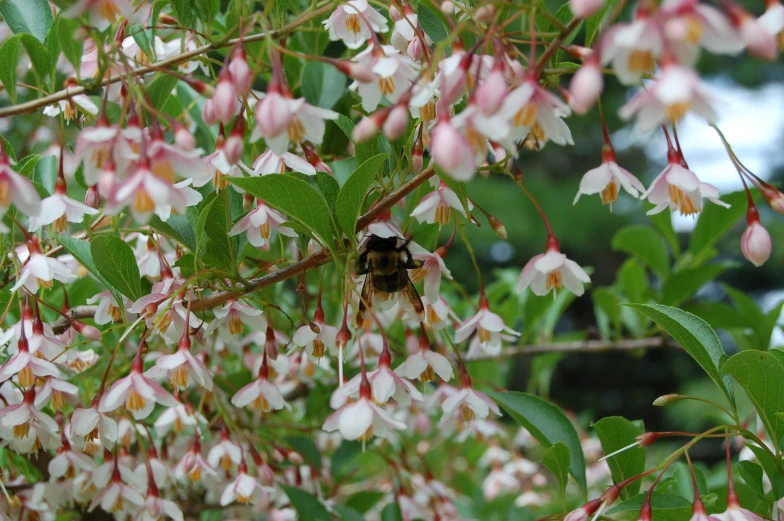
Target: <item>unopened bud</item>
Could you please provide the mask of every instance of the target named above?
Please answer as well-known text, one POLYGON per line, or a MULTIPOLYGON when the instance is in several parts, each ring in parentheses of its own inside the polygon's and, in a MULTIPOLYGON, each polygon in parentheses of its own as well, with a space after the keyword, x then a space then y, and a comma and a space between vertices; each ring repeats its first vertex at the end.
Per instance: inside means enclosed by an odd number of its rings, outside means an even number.
POLYGON ((771 236, 761 223, 758 219, 748 225, 741 238, 741 249, 744 257, 757 267, 762 266, 769 258, 771 254, 772 246, 771 236))
POLYGON ((593 515, 603 504, 603 500, 601 498, 597 498, 590 501, 584 505, 568 514, 564 519, 564 521, 587 521, 589 517, 593 515))
POLYGON ((445 15, 449 16, 450 15, 454 12, 455 8, 454 4, 451 1, 447 0, 442 3, 440 8, 442 13, 445 15))
POLYGON ((93 326, 87 325, 80 321, 76 320, 72 320, 71 325, 76 331, 89 340, 97 341, 102 338, 101 332, 93 326))
POLYGON ((211 126, 217 123, 217 118, 215 112, 213 99, 208 99, 205 103, 202 110, 202 118, 205 124, 211 126))
POLYGON ((504 225, 493 215, 488 216, 488 221, 491 227, 497 236, 503 240, 506 240, 508 236, 507 231, 504 225))
POLYGON ((404 105, 397 105, 392 110, 383 125, 384 133, 389 140, 394 140, 400 138, 405 132, 407 128, 409 113, 408 108, 404 105))
POLYGON ((251 210, 254 206, 255 198, 251 195, 246 192, 243 197, 243 211, 247 212, 251 210))
POLYGON ((669 394, 658 397, 653 403, 654 406, 666 406, 671 404, 688 398, 687 396, 676 394, 669 394))
POLYGON ((479 8, 475 13, 475 19, 479 22, 487 24, 491 22, 495 15, 495 8, 491 5, 486 5, 479 8))
POLYGON ((363 117, 354 128, 352 132, 352 140, 356 143, 367 141, 373 138, 379 130, 379 127, 373 114, 367 117, 363 117))
POLYGON ((158 22, 162 24, 169 25, 179 25, 179 23, 177 19, 170 15, 164 13, 160 13, 158 16, 158 22))
POLYGON ((184 150, 188 151, 192 150, 195 146, 195 139, 192 133, 183 125, 178 123, 179 124, 175 124, 174 134, 174 138, 175 142, 178 146, 184 150))
POLYGON ((304 460, 302 456, 297 452, 293 451, 289 451, 287 456, 289 456, 287 458, 290 462, 294 464, 299 465, 303 464, 304 460))
POLYGON ((221 74, 214 94, 212 100, 214 104, 215 116, 222 124, 228 124, 237 113, 239 109, 239 103, 237 99, 237 93, 231 79, 231 75, 228 71, 228 69, 224 69, 221 74))
POLYGON ((228 162, 231 164, 237 163, 242 157, 244 150, 244 131, 245 127, 244 120, 241 115, 237 119, 230 135, 226 141, 224 147, 224 153, 228 162))
POLYGON ((152 318, 157 312, 158 308, 158 304, 156 303, 150 303, 143 307, 141 314, 146 318, 152 318))
POLYGON ((197 92, 203 96, 208 98, 212 98, 215 93, 215 88, 208 84, 200 80, 194 78, 186 77, 185 79, 192 88, 197 92))
POLYGON ((246 60, 246 56, 242 47, 239 47, 235 52, 233 57, 228 67, 231 74, 231 80, 237 93, 241 95, 245 94, 250 90, 253 79, 253 74, 246 60))
POLYGON ((414 144, 412 152, 412 169, 413 173, 417 174, 422 171, 423 166, 424 162, 423 155, 423 149, 424 151, 423 143, 421 135, 420 135, 414 144))
POLYGON ((588 17, 601 9, 605 2, 605 0, 569 0, 570 7, 575 17, 583 19, 588 17))
POLYGON ((99 209, 101 201, 97 185, 94 185, 89 187, 85 194, 84 204, 94 209, 99 209))
POLYGON ((762 185, 760 189, 765 200, 772 210, 780 214, 784 214, 784 194, 780 191, 769 185, 762 185))
POLYGON ((389 15, 392 21, 396 22, 402 19, 402 14, 399 9, 394 3, 390 3, 388 7, 388 9, 389 15))

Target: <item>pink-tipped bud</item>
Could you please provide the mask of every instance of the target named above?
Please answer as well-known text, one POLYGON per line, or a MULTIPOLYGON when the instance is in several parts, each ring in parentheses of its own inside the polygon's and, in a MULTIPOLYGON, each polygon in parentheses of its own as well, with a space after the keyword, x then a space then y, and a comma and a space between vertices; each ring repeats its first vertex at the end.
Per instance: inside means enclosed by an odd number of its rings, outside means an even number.
POLYGON ((484 114, 488 116, 495 114, 500 108, 508 93, 508 87, 502 68, 495 68, 488 77, 477 87, 476 96, 476 103, 484 114))
POLYGON ((465 53, 462 57, 456 69, 451 74, 443 75, 441 87, 441 101, 446 105, 451 105, 460 99, 463 95, 465 91, 467 83, 469 70, 473 61, 473 55, 465 53))
POLYGON ((227 139, 224 145, 224 153, 228 162, 231 164, 237 163, 242 157, 244 150, 244 131, 245 127, 244 120, 241 115, 237 119, 230 135, 227 139))
POLYGON ((76 320, 72 320, 71 324, 74 329, 88 340, 96 341, 101 340, 102 336, 99 330, 93 326, 87 325, 80 321, 76 320))
POLYGON ((312 147, 312 146, 304 142, 300 144, 305 154, 306 160, 315 168, 317 172, 323 172, 329 175, 333 175, 331 170, 327 164, 320 158, 312 147))
POLYGON ((578 18, 584 19, 597 12, 603 7, 605 0, 570 0, 569 4, 572 12, 578 18))
POLYGON ((488 216, 488 221, 491 227, 497 236, 503 240, 506 240, 508 236, 507 231, 504 225, 493 215, 488 216))
POLYGON ((781 214, 784 214, 784 194, 770 185, 764 184, 759 187, 766 202, 774 212, 781 214))
POLYGON ((218 122, 215 112, 214 103, 212 99, 208 99, 205 103, 202 110, 202 118, 205 124, 209 126, 213 125, 218 122))
POLYGON ((476 20, 481 23, 488 24, 493 21, 493 19, 495 16, 495 8, 491 5, 485 5, 476 10, 475 17, 476 20))
POLYGON ((97 184, 89 187, 85 195, 84 204, 94 209, 98 209, 101 203, 101 199, 99 194, 97 184))
POLYGON ((384 133, 388 139, 393 140, 400 138, 405 132, 407 128, 409 113, 408 108, 404 105, 397 105, 392 109, 383 125, 383 129, 384 133))
POLYGON ((422 137, 420 131, 420 134, 414 143, 412 151, 412 163, 411 167, 414 174, 421 172, 424 164, 423 153, 424 149, 422 137))
POLYGON ((267 96, 260 100, 256 106, 256 124, 261 135, 266 138, 274 137, 284 132, 288 128, 292 118, 292 114, 280 93, 273 91, 268 91, 267 96))
POLYGON ((240 95, 248 94, 253 80, 253 74, 246 60, 246 56, 243 48, 239 47, 235 52, 233 57, 228 67, 231 74, 231 80, 236 91, 240 95))
POLYGON ((239 109, 239 103, 237 99, 237 93, 231 79, 231 75, 226 68, 220 76, 215 92, 212 98, 214 105, 214 109, 217 120, 224 124, 228 124, 237 113, 239 109))
POLYGON ((430 146, 431 154, 439 167, 458 181, 467 181, 471 179, 476 171, 475 164, 475 157, 470 145, 465 137, 451 125, 450 121, 443 121, 438 123, 433 131, 430 146))
POLYGON ((597 511, 602 504, 602 498, 597 498, 590 501, 584 505, 568 514, 564 519, 564 521, 585 521, 597 511))
POLYGON ((769 258, 771 254, 772 246, 771 236, 761 223, 757 217, 756 221, 749 223, 741 238, 741 249, 744 257, 757 267, 762 266, 769 258))
POLYGON ((389 109, 381 109, 368 116, 361 119, 354 128, 352 132, 352 140, 356 143, 361 143, 372 139, 378 132, 381 126, 389 113, 389 109))
POLYGON ((402 19, 402 14, 396 4, 392 3, 390 3, 388 7, 389 16, 393 22, 396 22, 402 19))
POLYGON ((414 37, 409 43, 406 50, 407 53, 410 58, 415 61, 419 61, 422 57, 424 53, 424 48, 422 42, 422 38, 414 37))
POLYGON ((178 146, 184 150, 189 151, 194 149, 195 145, 195 139, 192 133, 183 125, 178 123, 179 124, 175 124, 174 134, 174 138, 175 142, 178 146))
POLYGON ((590 57, 575 74, 571 81, 569 89, 569 104, 574 111, 579 114, 584 114, 591 109, 598 99, 604 87, 603 80, 603 75, 599 65, 598 59, 590 57))

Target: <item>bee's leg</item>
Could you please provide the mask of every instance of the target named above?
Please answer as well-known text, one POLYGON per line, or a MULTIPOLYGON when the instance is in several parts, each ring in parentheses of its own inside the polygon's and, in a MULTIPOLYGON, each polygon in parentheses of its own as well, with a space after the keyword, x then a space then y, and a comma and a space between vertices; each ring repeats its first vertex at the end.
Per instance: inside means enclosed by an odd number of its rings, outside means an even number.
POLYGON ((415 260, 409 253, 406 258, 404 265, 405 269, 414 269, 419 268, 423 266, 423 261, 419 260, 415 260))

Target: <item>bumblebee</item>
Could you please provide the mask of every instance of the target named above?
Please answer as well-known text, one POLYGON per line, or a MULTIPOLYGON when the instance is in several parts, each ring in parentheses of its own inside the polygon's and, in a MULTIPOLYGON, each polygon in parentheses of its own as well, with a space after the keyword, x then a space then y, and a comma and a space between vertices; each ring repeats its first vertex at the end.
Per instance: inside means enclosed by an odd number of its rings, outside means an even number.
POLYGON ((375 301, 386 301, 398 292, 402 292, 401 304, 405 306, 406 301, 417 315, 423 315, 424 307, 420 297, 406 270, 420 268, 423 262, 414 260, 407 246, 407 241, 399 246, 397 237, 383 238, 372 234, 367 241, 363 250, 360 254, 357 262, 356 269, 358 275, 367 275, 362 290, 358 318, 364 317, 367 306, 372 306, 375 301))

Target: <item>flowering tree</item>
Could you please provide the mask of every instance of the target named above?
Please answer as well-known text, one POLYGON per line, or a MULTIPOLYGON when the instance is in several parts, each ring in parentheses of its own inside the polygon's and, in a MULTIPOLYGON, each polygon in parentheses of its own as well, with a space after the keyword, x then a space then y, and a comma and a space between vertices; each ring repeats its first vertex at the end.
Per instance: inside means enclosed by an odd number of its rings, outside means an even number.
MULTIPOLYGON (((772 244, 755 204, 784 213, 783 193, 748 171, 716 125, 717 101, 694 67, 701 52, 776 60, 784 32, 784 7, 770 0, 759 18, 734 2, 575 0, 554 10, 538 1, 340 1, 5 0, 0 3, 5 38, 0 47, 3 139, 0 143, 0 364, 0 520, 131 518, 316 520, 601 519, 784 520, 784 350, 769 349, 779 310, 764 315, 744 293, 728 288, 733 304, 696 305, 694 293, 729 267, 715 262, 717 241, 746 213, 741 252, 756 267, 768 261, 772 244), (703 432, 646 432, 640 423, 616 416, 583 423, 537 394, 507 391, 507 357, 575 351, 660 349, 682 348, 715 384, 719 398, 670 394, 656 399, 656 406, 691 400, 717 412, 715 426, 703 432), (527 160, 544 146, 570 148, 574 141, 568 125, 572 112, 601 119, 604 138, 601 164, 584 174, 573 204, 597 195, 610 210, 619 197, 639 199, 653 226, 635 225, 619 231, 612 246, 628 255, 613 285, 587 290, 590 272, 566 256, 546 215, 559 209, 540 203, 522 175, 527 160), (491 233, 506 238, 505 225, 471 198, 476 174, 501 178, 540 214, 545 247, 516 273, 486 279, 465 230, 488 223, 491 233), (605 79, 629 86, 631 97, 618 111, 641 134, 664 132, 667 166, 649 186, 618 164, 601 106, 605 79), (720 135, 746 191, 724 195, 689 169, 676 130, 686 113, 697 114, 720 135), (555 324, 575 298, 592 298, 599 339, 577 330, 570 341, 554 339, 555 324), (726 440, 726 475, 709 480, 688 456, 693 446, 716 436, 726 440), (471 295, 449 270, 451 249, 460 243, 475 265, 478 294, 471 295), (669 212, 700 217, 687 249, 673 231, 669 212), (729 330, 744 350, 728 358, 712 326, 729 330), (739 408, 734 388, 752 405, 739 408), (666 450, 645 451, 664 437, 666 450)), ((544 357, 541 369, 551 372, 558 359, 544 357)))

